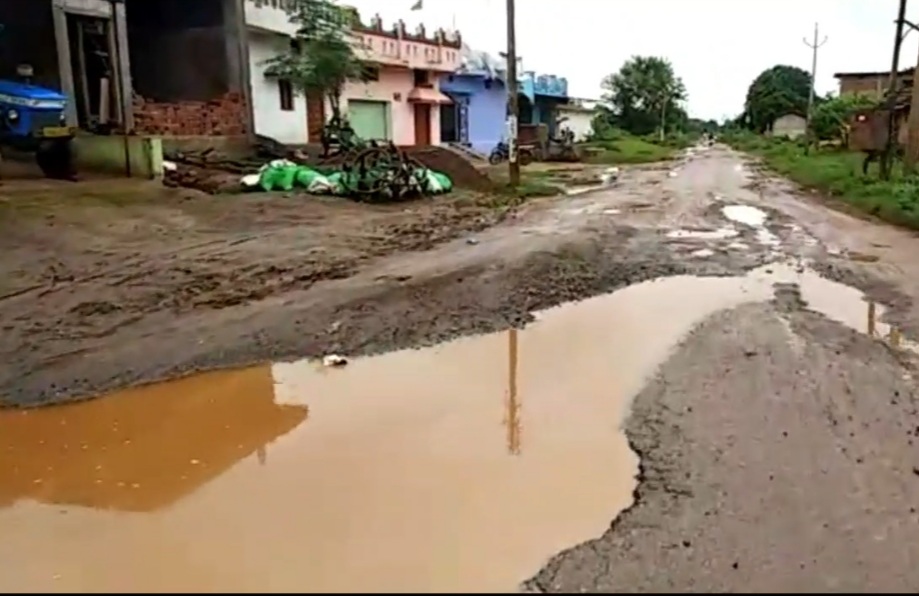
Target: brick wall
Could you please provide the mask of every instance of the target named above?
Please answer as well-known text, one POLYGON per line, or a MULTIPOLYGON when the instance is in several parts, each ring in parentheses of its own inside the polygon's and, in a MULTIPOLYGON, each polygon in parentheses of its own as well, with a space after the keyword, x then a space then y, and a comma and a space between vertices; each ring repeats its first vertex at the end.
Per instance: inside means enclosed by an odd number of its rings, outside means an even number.
MULTIPOLYGON (((888 85, 889 75, 884 74, 875 76, 843 77, 839 77, 840 95, 851 94, 857 94, 864 95, 880 99, 884 94, 888 85)), ((911 83, 912 76, 908 75, 900 75, 899 80, 901 84, 911 83)))
POLYGON ((206 101, 187 101, 167 103, 151 101, 135 94, 134 101, 135 133, 142 134, 173 136, 191 135, 214 136, 231 136, 247 134, 248 111, 243 96, 239 93, 228 93, 221 97, 206 101))

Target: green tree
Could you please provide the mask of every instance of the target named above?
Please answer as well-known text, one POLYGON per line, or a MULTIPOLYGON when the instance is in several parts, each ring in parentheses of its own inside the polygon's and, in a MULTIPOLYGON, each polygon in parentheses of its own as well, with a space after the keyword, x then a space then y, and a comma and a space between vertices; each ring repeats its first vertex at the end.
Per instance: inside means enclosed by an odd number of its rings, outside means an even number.
POLYGON ((765 132, 778 117, 788 114, 806 115, 808 101, 811 85, 811 78, 809 73, 797 67, 784 65, 777 65, 761 73, 751 84, 747 92, 744 115, 748 127, 760 133, 765 132))
POLYGON ((306 94, 316 93, 329 99, 333 121, 341 121, 340 104, 345 84, 351 80, 366 80, 368 76, 368 66, 358 54, 358 47, 351 30, 352 25, 359 17, 356 10, 340 6, 333 0, 289 0, 286 8, 291 20, 298 28, 288 51, 266 61, 266 75, 288 80, 297 91, 306 94))
POLYGON ((822 102, 814 109, 811 120, 811 129, 816 138, 822 140, 842 140, 844 144, 848 146, 848 121, 858 110, 875 106, 877 101, 854 93, 830 98, 822 102))
POLYGON ((686 112, 679 103, 687 99, 685 86, 680 78, 676 76, 672 65, 667 59, 650 56, 632 56, 617 72, 606 77, 601 84, 604 91, 603 100, 608 108, 612 124, 633 134, 642 135, 652 133, 661 126, 663 115, 667 129, 675 129, 686 124, 687 118, 686 112))

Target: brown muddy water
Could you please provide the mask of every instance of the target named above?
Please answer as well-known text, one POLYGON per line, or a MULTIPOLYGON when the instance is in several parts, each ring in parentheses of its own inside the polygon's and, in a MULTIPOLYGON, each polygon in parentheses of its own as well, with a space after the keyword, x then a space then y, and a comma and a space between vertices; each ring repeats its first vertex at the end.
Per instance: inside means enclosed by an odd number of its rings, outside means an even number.
POLYGON ((797 282, 811 307, 864 332, 878 332, 880 308, 866 304, 858 291, 786 266, 769 266, 741 278, 668 278, 546 311, 527 329, 458 340, 432 348, 359 359, 335 370, 304 361, 207 374, 131 390, 79 404, 27 411, 0 411, 0 591, 376 591, 513 591, 554 553, 602 533, 616 515, 630 504, 638 462, 620 428, 632 397, 691 328, 718 310, 772 297, 775 282, 797 282))

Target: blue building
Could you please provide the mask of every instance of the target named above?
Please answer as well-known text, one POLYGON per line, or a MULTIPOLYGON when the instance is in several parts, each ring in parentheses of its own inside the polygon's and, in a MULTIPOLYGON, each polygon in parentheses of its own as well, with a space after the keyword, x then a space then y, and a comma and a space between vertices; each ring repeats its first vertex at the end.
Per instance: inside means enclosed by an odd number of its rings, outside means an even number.
POLYGON ((504 135, 506 113, 507 91, 505 82, 506 64, 486 53, 472 50, 463 46, 463 66, 454 74, 441 79, 440 91, 452 99, 454 104, 441 106, 441 142, 462 144, 484 154, 489 153, 504 135))
POLYGON ((567 78, 551 75, 537 75, 531 71, 526 71, 520 79, 519 84, 519 123, 524 124, 546 124, 550 136, 555 134, 556 121, 559 116, 558 111, 558 106, 569 102, 567 78))

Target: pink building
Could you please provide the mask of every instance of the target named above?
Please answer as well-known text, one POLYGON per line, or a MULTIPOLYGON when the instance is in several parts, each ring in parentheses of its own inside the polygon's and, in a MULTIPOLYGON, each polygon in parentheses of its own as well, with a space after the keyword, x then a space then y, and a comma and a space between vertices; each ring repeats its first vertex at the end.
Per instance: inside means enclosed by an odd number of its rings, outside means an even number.
MULTIPOLYGON (((374 72, 375 80, 366 83, 354 82, 348 84, 343 95, 342 107, 357 135, 362 138, 391 140, 400 145, 423 145, 438 144, 440 137, 440 104, 452 102, 439 89, 440 78, 457 70, 461 64, 461 39, 459 34, 438 30, 428 38, 423 26, 419 26, 414 34, 406 32, 404 23, 400 20, 390 30, 384 29, 380 16, 375 16, 369 25, 360 24, 355 27, 356 40, 360 45, 364 59, 376 65, 374 72)), ((314 124, 325 120, 325 115, 314 111, 309 118, 311 131, 317 130, 314 124)))

